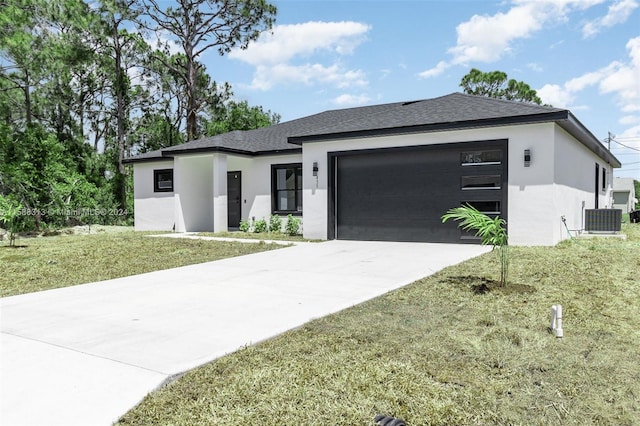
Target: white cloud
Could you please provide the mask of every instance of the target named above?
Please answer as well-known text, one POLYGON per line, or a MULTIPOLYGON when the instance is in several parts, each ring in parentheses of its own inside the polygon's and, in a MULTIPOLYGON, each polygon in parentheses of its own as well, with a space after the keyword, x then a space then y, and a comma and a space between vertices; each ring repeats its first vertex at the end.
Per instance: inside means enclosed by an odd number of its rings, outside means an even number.
POLYGON ((607 15, 586 23, 583 27, 583 37, 586 38, 592 37, 605 28, 611 27, 617 24, 624 23, 639 5, 636 0, 619 0, 609 6, 607 15))
POLYGON ((572 104, 575 99, 575 97, 572 92, 564 87, 554 84, 546 84, 541 88, 537 90, 537 94, 545 104, 549 104, 560 108, 566 108, 572 104))
POLYGON ((474 15, 467 21, 460 24, 456 27, 457 37, 456 45, 447 50, 451 57, 450 61, 442 61, 435 67, 422 72, 420 76, 425 78, 439 75, 447 68, 454 65, 465 65, 471 62, 483 62, 487 63, 497 61, 514 50, 513 44, 518 40, 528 38, 543 29, 547 25, 567 20, 569 13, 578 10, 586 9, 605 0, 514 0, 509 10, 491 15, 474 15))
POLYGON ((444 61, 440 61, 436 66, 430 69, 428 69, 418 74, 420 78, 426 78, 433 77, 437 76, 441 74, 452 65, 444 61))
POLYGON ((355 48, 362 43, 371 27, 365 24, 349 21, 342 22, 309 22, 300 24, 275 26, 271 32, 264 32, 257 41, 251 43, 246 50, 236 49, 229 53, 229 57, 240 60, 256 67, 256 69, 251 87, 265 91, 277 84, 301 82, 305 84, 327 83, 340 87, 362 86, 367 84, 363 71, 345 69, 335 58, 352 54, 355 48), (331 55, 330 64, 321 64, 317 55, 322 53, 331 55))
POLYGON ((372 101, 372 100, 369 96, 364 94, 358 95, 347 94, 343 94, 333 99, 332 103, 341 107, 348 106, 352 106, 363 105, 368 103, 372 101))
POLYGON ((528 63, 526 66, 530 69, 535 72, 542 72, 543 70, 543 69, 539 64, 535 63, 528 63))
MULTIPOLYGON (((613 61, 608 65, 599 69, 569 80, 562 85, 547 84, 536 92, 544 102, 559 107, 568 107, 576 108, 572 105, 578 93, 592 86, 596 86, 601 94, 610 94, 614 96, 621 111, 625 114, 618 122, 623 125, 633 125, 640 122, 640 36, 627 41, 626 47, 629 53, 629 62, 613 61)), ((634 126, 624 131, 621 135, 634 136, 640 134, 640 126, 634 126)))
POLYGON ((301 83, 307 85, 311 85, 317 83, 327 83, 339 88, 358 87, 362 87, 368 84, 364 74, 361 70, 346 70, 337 64, 326 66, 319 64, 307 64, 299 65, 278 64, 271 66, 259 65, 256 69, 251 85, 252 89, 267 90, 278 84, 282 84, 301 83))
POLYGON ((619 119, 619 123, 625 125, 630 125, 638 123, 640 123, 640 116, 629 115, 625 115, 627 116, 624 116, 619 119))
MULTIPOLYGON (((617 138, 622 139, 636 139, 640 138, 640 125, 638 125, 625 130, 624 132, 617 136, 617 138)), ((640 148, 640 141, 634 141, 636 145, 640 148)), ((627 144, 632 145, 629 143, 624 143, 627 144)))
POLYGON ((603 1, 604 0, 519 0, 505 13, 501 12, 491 16, 474 15, 469 21, 459 24, 457 28, 457 45, 448 51, 453 55, 452 64, 465 64, 472 61, 487 62, 494 62, 513 50, 512 44, 515 40, 526 38, 541 30, 546 24, 566 20, 569 13, 577 9, 585 9, 603 1))
POLYGON ((608 75, 601 81, 600 88, 603 93, 615 93, 620 100, 623 106, 622 108, 624 112, 640 112, 640 35, 628 41, 626 47, 629 52, 630 62, 625 64, 620 64, 608 75))

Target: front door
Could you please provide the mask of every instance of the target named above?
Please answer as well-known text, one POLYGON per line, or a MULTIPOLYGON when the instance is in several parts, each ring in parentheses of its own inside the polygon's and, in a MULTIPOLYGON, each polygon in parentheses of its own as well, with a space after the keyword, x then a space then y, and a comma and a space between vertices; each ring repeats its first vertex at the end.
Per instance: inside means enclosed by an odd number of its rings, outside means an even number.
POLYGON ((241 171, 227 172, 227 188, 228 220, 228 228, 238 228, 241 220, 241 171))

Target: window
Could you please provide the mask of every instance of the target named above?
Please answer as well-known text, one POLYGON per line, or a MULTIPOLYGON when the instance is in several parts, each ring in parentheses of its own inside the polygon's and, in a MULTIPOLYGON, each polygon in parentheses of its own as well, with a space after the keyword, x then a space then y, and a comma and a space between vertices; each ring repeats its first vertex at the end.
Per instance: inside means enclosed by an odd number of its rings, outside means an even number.
POLYGON ((161 170, 154 170, 154 192, 173 192, 173 169, 163 169, 161 170))
POLYGON ((501 164, 502 154, 502 150, 488 150, 484 151, 467 151, 461 152, 460 157, 460 161, 462 166, 469 166, 492 165, 497 165, 501 164))
POLYGON ((606 168, 603 167, 602 170, 602 191, 605 191, 606 189, 606 168))
POLYGON ((297 214, 302 214, 302 167, 301 163, 292 164, 272 165, 272 209, 273 213, 288 214, 288 213, 297 214))
POLYGON ((500 211, 501 201, 464 201, 460 204, 465 205, 469 205, 476 209, 482 213, 489 215, 498 215, 502 212, 500 211))
POLYGON ((461 176, 461 190, 468 190, 501 189, 501 175, 483 175, 481 176, 461 176))

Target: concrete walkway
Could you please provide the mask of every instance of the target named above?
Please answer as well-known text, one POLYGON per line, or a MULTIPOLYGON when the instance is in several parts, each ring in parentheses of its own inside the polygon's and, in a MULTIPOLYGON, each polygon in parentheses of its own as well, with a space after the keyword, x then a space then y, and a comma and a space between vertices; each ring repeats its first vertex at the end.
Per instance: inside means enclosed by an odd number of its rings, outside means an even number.
POLYGON ((3 426, 58 425, 106 426, 111 424, 148 394, 173 376, 201 365, 248 344, 256 343, 317 318, 346 308, 403 286, 446 267, 486 252, 487 248, 473 245, 332 241, 324 243, 303 244, 278 250, 118 279, 0 299, 1 340, 0 377, 0 422, 3 426))

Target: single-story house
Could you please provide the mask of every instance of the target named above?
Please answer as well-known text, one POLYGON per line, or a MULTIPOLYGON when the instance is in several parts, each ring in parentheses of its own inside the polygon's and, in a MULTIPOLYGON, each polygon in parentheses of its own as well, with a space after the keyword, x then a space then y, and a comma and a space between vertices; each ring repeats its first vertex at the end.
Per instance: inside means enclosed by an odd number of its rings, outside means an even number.
POLYGON ((635 206, 638 201, 635 191, 634 178, 622 178, 616 177, 613 181, 613 208, 621 209, 623 213, 629 213, 635 210, 635 206))
POLYGON ((221 231, 237 228, 241 221, 268 219, 271 214, 300 216, 306 238, 438 242, 478 242, 471 234, 461 231, 455 222, 442 223, 441 216, 450 208, 467 203, 490 215, 499 215, 507 221, 511 245, 553 245, 568 237, 562 217, 571 230, 583 228, 584 209, 607 207, 613 169, 622 165, 569 110, 457 93, 436 98, 327 111, 264 128, 247 131, 232 131, 128 158, 134 169, 135 224, 136 230, 221 231))

